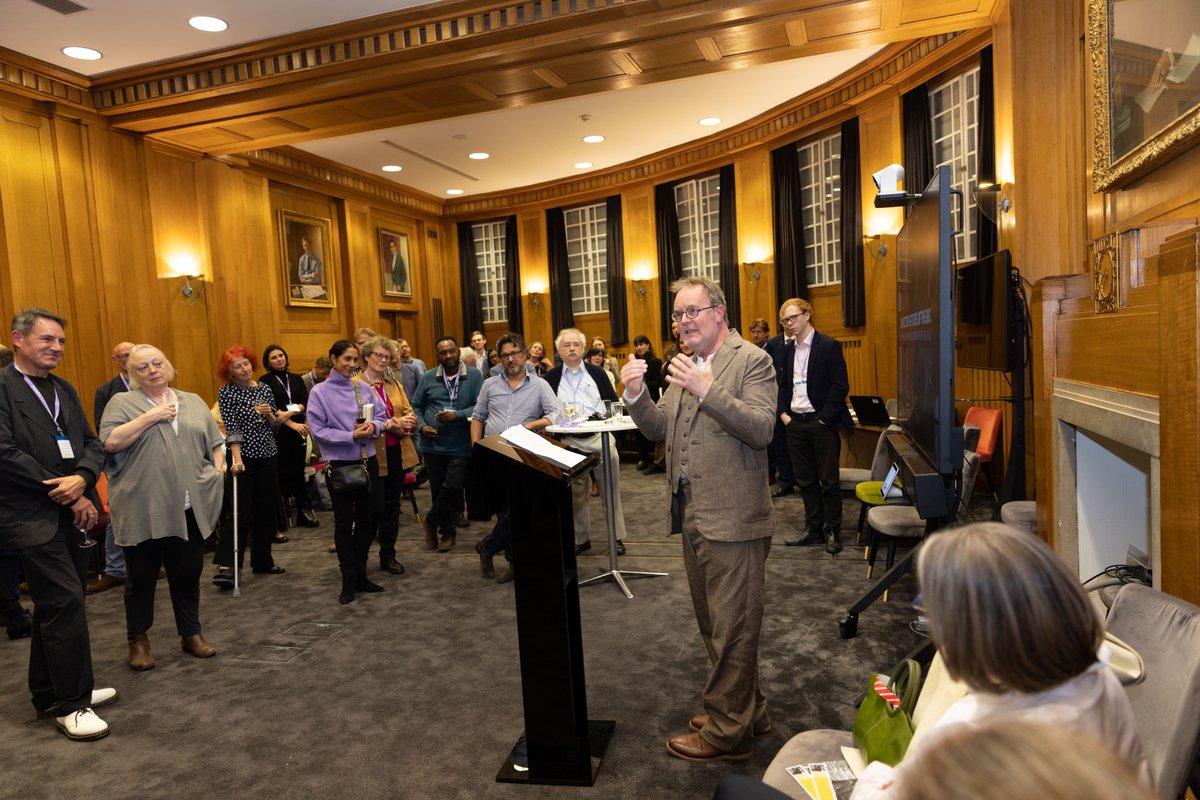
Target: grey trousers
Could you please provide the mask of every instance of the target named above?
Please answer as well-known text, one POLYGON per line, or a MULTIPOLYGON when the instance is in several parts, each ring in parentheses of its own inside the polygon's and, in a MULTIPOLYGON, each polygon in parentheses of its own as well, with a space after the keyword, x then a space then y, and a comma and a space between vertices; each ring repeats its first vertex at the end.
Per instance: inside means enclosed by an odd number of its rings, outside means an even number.
POLYGON ((772 539, 767 537, 735 542, 713 541, 702 537, 703 523, 691 513, 691 487, 683 485, 683 556, 698 627, 713 666, 703 692, 704 708, 711 718, 700 733, 713 746, 729 752, 745 752, 751 749, 755 729, 764 730, 770 728, 766 698, 760 689, 758 675, 758 646, 763 616, 763 592, 766 561, 772 539))
MULTIPOLYGON (((572 494, 574 514, 575 542, 578 546, 590 540, 590 482, 588 474, 584 474, 572 481, 572 494)), ((615 531, 617 540, 624 540, 626 531, 619 485, 619 458, 614 438, 609 436, 609 454, 614 470, 615 531)), ((601 433, 588 437, 570 437, 563 442, 571 448, 590 453, 601 453, 601 433)), ((607 487, 602 464, 597 464, 595 471, 601 494, 601 506, 605 508, 603 499, 606 495, 607 487)), ((607 542, 607 529, 601 528, 600 535, 602 540, 607 542)))

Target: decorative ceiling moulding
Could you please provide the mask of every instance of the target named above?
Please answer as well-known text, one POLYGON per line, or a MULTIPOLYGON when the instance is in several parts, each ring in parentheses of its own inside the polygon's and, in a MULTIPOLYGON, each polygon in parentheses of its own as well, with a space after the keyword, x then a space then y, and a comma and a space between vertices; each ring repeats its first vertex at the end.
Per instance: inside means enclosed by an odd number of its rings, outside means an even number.
POLYGON ((374 17, 367 21, 314 30, 277 40, 224 50, 219 53, 119 72, 94 82, 94 101, 98 108, 109 110, 218 90, 249 89, 248 85, 315 70, 340 72, 360 68, 368 61, 384 59, 394 61, 396 57, 434 47, 448 54, 452 48, 470 48, 462 41, 562 22, 578 27, 580 17, 617 7, 646 6, 657 11, 659 3, 652 0, 580 0, 576 3, 557 0, 535 0, 523 3, 487 4, 458 4, 459 12, 440 4, 374 17), (443 13, 429 17, 430 10, 443 13))
POLYGON ((94 109, 87 78, 58 68, 50 64, 32 59, 0 47, 0 91, 8 91, 42 101, 54 101, 89 110, 94 109))
POLYGON ((382 201, 412 211, 439 218, 444 212, 444 201, 424 194, 300 151, 286 149, 274 149, 249 152, 226 158, 234 163, 243 162, 264 172, 268 178, 283 183, 304 183, 307 187, 323 193, 329 193, 330 184, 343 190, 340 194, 351 193, 368 200, 382 201))
POLYGON ((861 68, 757 118, 709 139, 657 154, 649 159, 570 181, 549 182, 512 191, 445 201, 444 214, 456 218, 470 218, 495 211, 553 202, 564 202, 588 196, 602 196, 629 185, 650 180, 659 182, 685 176, 729 160, 732 155, 754 147, 773 147, 790 138, 794 139, 813 132, 817 125, 851 113, 853 107, 890 88, 908 72, 927 65, 930 60, 943 60, 949 47, 952 56, 959 56, 979 47, 981 39, 990 39, 990 30, 937 35, 885 51, 861 68))

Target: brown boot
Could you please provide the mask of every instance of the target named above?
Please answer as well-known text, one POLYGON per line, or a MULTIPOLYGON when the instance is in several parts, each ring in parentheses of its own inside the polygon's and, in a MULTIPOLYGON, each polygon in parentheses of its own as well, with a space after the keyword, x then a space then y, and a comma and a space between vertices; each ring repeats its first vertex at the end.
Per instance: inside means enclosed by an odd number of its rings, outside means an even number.
POLYGON ((442 539, 437 548, 439 552, 448 552, 452 551, 456 543, 456 535, 449 535, 442 539))
POLYGON ((129 638, 129 657, 128 662, 131 669, 138 671, 146 671, 152 669, 157 665, 151 654, 147 635, 143 633, 129 638))
POLYGON ((215 648, 205 640, 202 634, 198 633, 192 635, 181 637, 181 650, 188 653, 198 658, 206 658, 214 656, 217 652, 215 648))

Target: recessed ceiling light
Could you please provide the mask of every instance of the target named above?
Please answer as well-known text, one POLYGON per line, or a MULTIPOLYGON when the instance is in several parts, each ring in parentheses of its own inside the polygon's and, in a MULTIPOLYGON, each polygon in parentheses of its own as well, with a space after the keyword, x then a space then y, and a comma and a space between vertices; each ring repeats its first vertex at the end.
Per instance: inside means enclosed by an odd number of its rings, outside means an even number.
POLYGON ((455 196, 464 194, 464 189, 453 188, 446 190, 446 194, 455 196))
POLYGON ((69 46, 62 48, 62 52, 69 57, 81 60, 94 61, 102 58, 102 54, 97 50, 90 48, 78 46, 69 46))
POLYGON ((470 153, 468 157, 473 160, 485 160, 489 158, 491 154, 484 152, 474 152, 470 153))
POLYGON ((720 124, 722 120, 718 117, 707 117, 699 120, 698 124, 702 126, 714 126, 720 124))
POLYGON ((593 167, 593 162, 582 161, 574 164, 574 167, 578 169, 587 169, 593 167))
POLYGON ((224 31, 228 28, 228 24, 223 20, 215 17, 205 16, 196 16, 191 18, 188 22, 190 26, 198 30, 208 32, 219 32, 224 31))
POLYGON ((392 173, 399 172, 403 170, 402 166, 396 165, 385 165, 381 167, 381 171, 392 173))
POLYGON ((590 135, 583 137, 582 141, 586 143, 599 143, 605 141, 605 137, 601 135, 590 135))

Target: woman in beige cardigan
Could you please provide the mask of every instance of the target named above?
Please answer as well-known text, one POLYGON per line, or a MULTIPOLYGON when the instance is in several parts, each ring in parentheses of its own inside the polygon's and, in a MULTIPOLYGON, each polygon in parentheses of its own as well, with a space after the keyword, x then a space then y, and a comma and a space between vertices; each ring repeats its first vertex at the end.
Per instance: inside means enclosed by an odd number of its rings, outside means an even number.
POLYGON ((207 406, 199 396, 170 388, 175 371, 165 355, 152 345, 139 344, 130 352, 128 363, 130 391, 113 396, 106 408, 98 432, 109 457, 107 466, 109 501, 115 539, 124 549, 128 572, 125 596, 130 668, 147 671, 155 666, 147 634, 153 623, 154 597, 159 569, 165 567, 177 630, 183 651, 204 659, 217 653, 201 634, 199 602, 204 543, 219 521, 223 497, 224 441, 207 406))
POLYGON ((418 456, 410 435, 416 426, 417 420, 404 389, 396 379, 387 373, 397 350, 386 337, 376 336, 364 342, 360 349, 363 371, 352 379, 361 383, 372 392, 363 391, 364 400, 385 408, 388 421, 385 436, 386 447, 376 453, 380 477, 384 490, 378 525, 380 567, 384 571, 398 575, 404 573, 404 567, 397 561, 395 548, 398 535, 400 506, 407 471, 418 463, 418 456))

